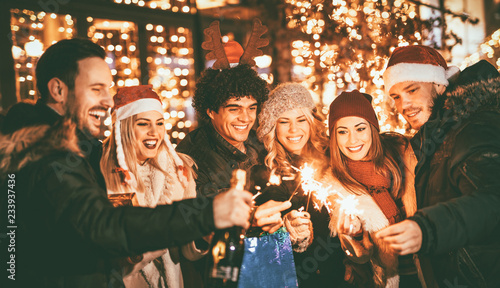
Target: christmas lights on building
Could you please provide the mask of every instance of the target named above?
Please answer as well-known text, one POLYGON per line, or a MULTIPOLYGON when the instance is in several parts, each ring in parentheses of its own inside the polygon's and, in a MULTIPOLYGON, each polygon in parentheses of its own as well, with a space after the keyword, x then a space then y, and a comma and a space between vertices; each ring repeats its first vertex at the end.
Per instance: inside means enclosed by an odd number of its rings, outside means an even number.
MULTIPOLYGON (((344 90, 358 89, 374 96, 373 104, 379 118, 382 131, 395 131, 408 134, 412 132, 403 118, 396 113, 390 99, 384 96, 382 74, 389 55, 398 46, 414 44, 426 44, 437 35, 432 34, 436 19, 424 20, 420 19, 422 4, 418 1, 388 0, 317 0, 313 1, 299 0, 253 1, 246 2, 234 0, 201 1, 187 0, 107 0, 109 5, 123 7, 129 12, 136 8, 143 14, 148 9, 157 13, 175 14, 188 19, 182 25, 172 21, 132 19, 97 17, 87 12, 75 14, 51 13, 26 9, 11 9, 12 52, 16 76, 18 100, 37 100, 37 95, 34 71, 38 59, 46 48, 57 41, 77 37, 87 37, 104 48, 107 54, 106 61, 110 67, 113 77, 112 94, 120 87, 143 84, 151 84, 164 103, 166 126, 174 144, 180 140, 197 125, 191 101, 194 91, 196 71, 208 65, 195 65, 197 60, 196 33, 201 34, 199 24, 184 25, 193 21, 190 17, 200 15, 244 22, 250 20, 241 18, 245 14, 260 17, 263 23, 270 27, 271 46, 256 61, 258 73, 273 87, 283 81, 296 81, 309 88, 321 111, 327 116, 329 103, 344 90), (233 14, 224 14, 224 9, 228 9, 233 14), (240 14, 233 12, 242 9, 240 14)), ((486 59, 500 67, 500 33, 498 29, 480 45, 477 52, 466 58, 462 65, 462 69, 482 59, 486 59)), ((227 26, 225 41, 235 37, 227 26)), ((245 43, 245 35, 238 35, 239 42, 245 43)), ((449 47, 443 47, 447 52, 449 47)))
POLYGON ((412 44, 420 44, 424 36, 425 24, 418 16, 418 10, 415 4, 399 0, 394 1, 360 0, 346 1, 340 0, 322 1, 285 0, 286 6, 287 27, 292 30, 300 31, 302 39, 293 41, 291 53, 294 65, 293 69, 294 81, 301 81, 317 95, 320 101, 320 105, 324 105, 323 113, 327 114, 328 106, 341 91, 356 89, 370 94, 374 97, 373 104, 381 125, 381 131, 395 131, 403 133, 407 132, 408 127, 402 117, 398 117, 388 99, 384 97, 382 75, 385 64, 390 54, 396 47, 412 44))

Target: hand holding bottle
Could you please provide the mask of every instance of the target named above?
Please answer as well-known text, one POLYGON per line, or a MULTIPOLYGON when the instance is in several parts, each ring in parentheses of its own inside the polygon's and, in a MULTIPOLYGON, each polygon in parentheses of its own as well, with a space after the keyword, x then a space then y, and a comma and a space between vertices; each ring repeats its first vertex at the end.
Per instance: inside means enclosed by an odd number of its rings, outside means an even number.
POLYGON ((231 188, 227 191, 220 194, 214 199, 214 219, 220 222, 216 222, 216 228, 225 230, 217 230, 213 237, 210 250, 209 257, 207 257, 208 277, 206 284, 206 288, 236 288, 238 280, 240 268, 242 263, 244 250, 244 241, 245 229, 250 226, 249 220, 251 211, 252 199, 252 195, 244 189, 246 177, 246 171, 238 169, 233 171, 231 182, 231 188))
POLYGON ((240 190, 236 188, 231 188, 229 190, 219 194, 214 198, 213 205, 214 222, 216 229, 223 229, 238 226, 247 229, 250 225, 249 220, 251 211, 252 199, 252 195, 249 191, 240 190))

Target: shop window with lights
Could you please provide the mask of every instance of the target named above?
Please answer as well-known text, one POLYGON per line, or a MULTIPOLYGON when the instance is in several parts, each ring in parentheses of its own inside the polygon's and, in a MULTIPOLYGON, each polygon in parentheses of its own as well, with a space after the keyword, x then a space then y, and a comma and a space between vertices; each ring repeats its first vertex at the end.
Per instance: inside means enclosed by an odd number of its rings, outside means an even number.
POLYGON ((51 13, 39 12, 23 9, 12 9, 11 12, 12 51, 15 69, 17 90, 21 100, 25 101, 30 100, 35 101, 37 98, 37 93, 35 79, 35 69, 37 61, 47 47, 60 40, 73 38, 75 34, 75 21, 71 15, 66 15, 51 13))
POLYGON ((95 19, 88 17, 86 21, 90 23, 87 34, 89 39, 103 47, 106 52, 106 56, 105 60, 110 67, 113 78, 111 93, 114 94, 117 88, 138 85, 141 83, 140 78, 140 66, 138 46, 138 30, 136 24, 128 21, 120 21, 101 19, 95 19))
POLYGON ((195 119, 194 111, 191 105, 192 94, 195 85, 194 70, 194 59, 193 52, 192 33, 190 29, 183 27, 165 27, 160 25, 146 24, 146 33, 148 42, 147 59, 149 75, 149 84, 153 84, 153 88, 160 96, 163 103, 163 107, 165 111, 164 116, 167 130, 173 139, 171 143, 177 143, 184 138, 195 119))

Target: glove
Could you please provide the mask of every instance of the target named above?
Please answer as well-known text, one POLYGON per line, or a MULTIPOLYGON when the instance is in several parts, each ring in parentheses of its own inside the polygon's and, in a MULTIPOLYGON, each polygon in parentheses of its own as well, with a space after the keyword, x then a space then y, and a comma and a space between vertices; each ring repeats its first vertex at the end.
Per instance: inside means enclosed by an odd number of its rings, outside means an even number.
POLYGON ((286 228, 289 233, 293 249, 296 252, 304 252, 307 248, 312 242, 313 238, 313 230, 312 223, 310 219, 310 214, 307 212, 300 212, 296 210, 292 210, 292 211, 286 214, 283 219, 286 228))

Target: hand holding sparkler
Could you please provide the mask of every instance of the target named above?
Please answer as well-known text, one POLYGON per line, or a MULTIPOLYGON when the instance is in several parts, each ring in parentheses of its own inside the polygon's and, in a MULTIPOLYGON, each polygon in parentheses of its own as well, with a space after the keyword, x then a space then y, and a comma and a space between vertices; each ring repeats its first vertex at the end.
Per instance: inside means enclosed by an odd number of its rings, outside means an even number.
POLYGON ((300 210, 293 210, 288 213, 284 216, 284 223, 286 228, 290 235, 291 242, 294 247, 294 251, 299 252, 305 251, 312 241, 313 236, 313 232, 312 223, 310 219, 310 215, 308 212, 304 212, 300 210))
POLYGON ((271 233, 273 233, 283 226, 283 221, 281 216, 281 212, 291 207, 291 202, 287 201, 283 202, 279 202, 271 200, 255 208, 254 217, 252 221, 252 226, 261 227, 262 230, 271 233))
MULTIPOLYGON (((313 195, 314 208, 318 210, 325 206, 329 213, 332 213, 334 204, 330 201, 335 198, 339 198, 336 203, 340 204, 340 210, 344 211, 348 214, 359 215, 363 213, 363 211, 357 209, 358 202, 354 195, 344 196, 330 186, 324 187, 322 183, 314 179, 315 170, 306 163, 301 169, 292 166, 292 168, 301 173, 301 180, 299 184, 304 192, 305 195, 308 195, 308 200, 306 206, 306 210, 307 212, 311 196, 313 195)), ((289 200, 293 197, 296 193, 293 193, 289 200)))
POLYGON ((338 234, 344 234, 353 237, 359 235, 362 231, 362 224, 360 219, 356 216, 351 214, 347 214, 343 211, 341 211, 339 217, 337 225, 337 230, 338 234))
POLYGON ((358 203, 358 199, 356 199, 355 195, 350 195, 336 200, 339 205, 339 218, 337 227, 338 233, 345 234, 350 236, 354 236, 359 234, 362 230, 362 223, 357 215, 361 215, 364 211, 357 209, 358 203))
POLYGON ((379 231, 374 235, 382 241, 398 255, 406 255, 416 253, 421 249, 423 238, 421 229, 417 222, 407 219, 403 221, 396 224, 394 224, 383 229, 379 231))

